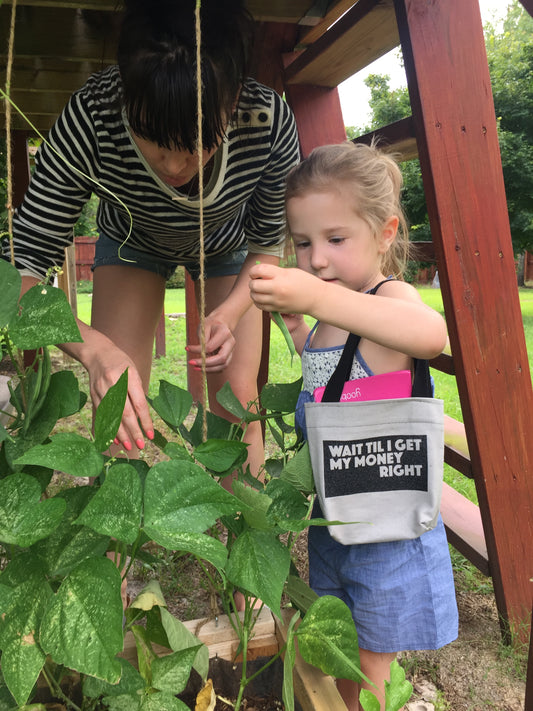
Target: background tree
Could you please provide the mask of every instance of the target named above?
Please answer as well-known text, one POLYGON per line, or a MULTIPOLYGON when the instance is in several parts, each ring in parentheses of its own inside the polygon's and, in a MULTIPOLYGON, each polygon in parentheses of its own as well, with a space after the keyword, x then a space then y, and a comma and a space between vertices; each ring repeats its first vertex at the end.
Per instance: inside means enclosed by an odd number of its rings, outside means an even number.
POLYGON ((501 31, 497 33, 490 24, 485 27, 485 37, 490 74, 498 125, 499 138, 511 230, 515 253, 528 249, 533 251, 533 19, 519 2, 515 0, 510 6, 501 31))
MULTIPOLYGON (((514 0, 510 6, 502 27, 499 31, 489 23, 485 27, 485 39, 496 113, 504 179, 514 251, 517 255, 525 249, 533 250, 533 19, 518 1, 514 0)), ((411 111, 407 88, 390 89, 388 75, 369 75, 365 82, 371 93, 369 104, 371 111, 370 125, 362 127, 347 127, 353 138, 410 115, 411 111)), ((411 236, 414 241, 431 239, 419 160, 410 160, 401 165, 404 181, 403 202, 411 227, 411 236)))

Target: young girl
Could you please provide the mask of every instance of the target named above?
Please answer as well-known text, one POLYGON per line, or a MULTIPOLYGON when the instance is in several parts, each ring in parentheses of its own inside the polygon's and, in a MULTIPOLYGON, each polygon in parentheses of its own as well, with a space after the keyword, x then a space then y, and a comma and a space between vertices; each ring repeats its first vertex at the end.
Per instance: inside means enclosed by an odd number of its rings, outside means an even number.
MULTIPOLYGON (((313 389, 326 384, 337 364, 349 331, 362 337, 352 366, 351 379, 411 368, 413 358, 430 359, 441 352, 446 342, 446 326, 440 315, 422 302, 415 288, 397 278, 401 276, 407 253, 407 233, 399 201, 402 180, 400 170, 394 160, 373 146, 347 144, 318 147, 288 175, 286 194, 287 221, 296 252, 298 269, 283 269, 262 263, 250 269, 252 299, 261 309, 284 312, 287 325, 302 359, 303 389, 297 410, 297 423, 305 434, 304 403, 312 401, 313 389), (311 332, 301 314, 309 314, 319 321, 311 332), (366 293, 380 283, 376 296, 366 293)), ((344 600, 350 607, 358 631, 362 672, 377 685, 379 698, 384 709, 384 680, 389 678, 390 665, 400 650, 437 649, 457 638, 458 619, 450 557, 441 517, 436 528, 413 540, 345 546, 332 539, 326 527, 311 527, 309 534, 310 584, 319 595, 332 594, 344 600)), ((337 680, 339 690, 349 710, 359 710, 359 685, 347 680, 337 680)), ((322 514, 315 504, 314 517, 322 514)))

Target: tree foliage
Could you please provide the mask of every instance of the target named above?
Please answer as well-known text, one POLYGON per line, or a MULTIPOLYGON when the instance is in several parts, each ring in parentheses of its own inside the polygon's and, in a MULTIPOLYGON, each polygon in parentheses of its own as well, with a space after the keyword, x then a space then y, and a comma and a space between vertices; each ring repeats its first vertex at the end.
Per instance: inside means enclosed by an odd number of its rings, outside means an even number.
MULTIPOLYGON (((485 25, 485 39, 496 114, 498 121, 498 132, 513 245, 516 254, 526 249, 533 250, 533 19, 517 1, 510 4, 505 21, 500 29, 489 24, 485 25)), ((362 128, 349 127, 353 137, 363 134, 402 118, 409 116, 411 112, 407 88, 390 89, 388 75, 369 75, 365 82, 371 93, 370 103, 371 113, 370 125, 362 128)), ((411 237, 415 240, 430 240, 430 231, 419 160, 412 160, 402 164, 404 183, 403 202, 411 228, 411 237)))

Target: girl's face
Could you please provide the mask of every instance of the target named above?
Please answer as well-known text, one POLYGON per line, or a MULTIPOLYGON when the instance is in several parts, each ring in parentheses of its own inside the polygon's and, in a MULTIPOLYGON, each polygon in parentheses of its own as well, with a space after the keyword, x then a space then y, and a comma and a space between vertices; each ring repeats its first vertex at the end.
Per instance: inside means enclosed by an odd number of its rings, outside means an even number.
POLYGON ((291 235, 294 242, 298 267, 326 281, 336 283, 357 291, 365 291, 375 285, 382 278, 381 269, 382 258, 394 240, 398 225, 398 218, 394 216, 389 219, 379 235, 374 235, 369 225, 353 209, 353 197, 346 188, 341 187, 328 191, 311 192, 299 197, 290 198, 287 203, 287 217, 291 235))
MULTIPOLYGON (((170 186, 178 188, 188 184, 198 173, 198 152, 191 153, 187 150, 173 149, 162 147, 153 142, 142 138, 132 132, 133 139, 150 167, 163 182, 170 186)), ((219 148, 215 146, 212 150, 203 150, 201 158, 204 167, 219 148)))

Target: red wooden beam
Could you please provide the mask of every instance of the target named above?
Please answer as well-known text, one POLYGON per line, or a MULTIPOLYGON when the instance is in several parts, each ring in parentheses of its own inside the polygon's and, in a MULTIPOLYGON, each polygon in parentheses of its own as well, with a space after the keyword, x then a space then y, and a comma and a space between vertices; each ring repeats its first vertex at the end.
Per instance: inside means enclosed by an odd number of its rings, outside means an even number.
POLYGON ((288 101, 295 115, 297 124, 301 151, 303 158, 307 157, 313 148, 320 145, 345 142, 346 138, 344 122, 337 88, 322 87, 310 85, 292 85, 286 84, 286 93, 288 101))
POLYGON ((533 441, 530 422, 533 409, 533 395, 520 308, 493 103, 478 0, 452 0, 428 3, 422 0, 395 0, 430 221, 462 408, 500 616, 523 634, 529 626, 532 594, 530 580, 533 576, 533 441))

